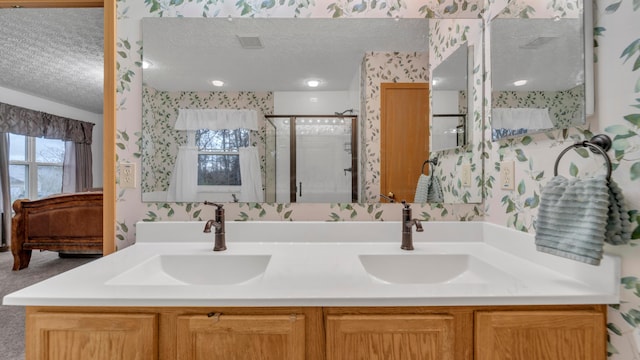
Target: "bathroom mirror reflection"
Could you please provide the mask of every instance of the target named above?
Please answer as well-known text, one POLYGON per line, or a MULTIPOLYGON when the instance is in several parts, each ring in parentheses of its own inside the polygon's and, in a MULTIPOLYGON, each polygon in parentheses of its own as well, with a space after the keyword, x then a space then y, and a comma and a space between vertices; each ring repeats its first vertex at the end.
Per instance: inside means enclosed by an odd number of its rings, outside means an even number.
MULTIPOLYGON (((162 18, 144 18, 142 22, 143 44, 142 185, 143 201, 162 202, 220 201, 263 202, 371 202, 379 199, 363 190, 371 165, 378 161, 380 153, 361 153, 375 131, 367 122, 364 109, 379 100, 371 97, 377 85, 370 84, 368 71, 385 72, 377 66, 368 68, 365 64, 381 64, 420 74, 416 82, 428 83, 428 19, 340 19, 162 18), (255 110, 258 124, 242 133, 238 130, 206 125, 206 131, 175 128, 180 111, 205 109, 255 110), (198 154, 187 168, 177 165, 181 147, 197 147, 198 154), (247 171, 254 180, 246 181, 242 174, 246 164, 241 153, 243 147, 253 150, 252 160, 258 158, 247 171), (224 186, 211 187, 203 180, 225 177, 224 186), (203 148, 198 145, 204 136, 216 146, 203 148), (257 197, 246 196, 241 187, 250 187, 257 197), (196 169, 200 175, 184 176, 185 169, 196 169), (172 182, 192 185, 178 185, 171 195, 172 182), (318 81, 313 88, 309 88, 308 80, 318 81), (304 168, 314 170, 301 173, 304 168)), ((378 80, 392 83, 401 80, 389 78, 378 80)))
POLYGON ((469 45, 465 42, 460 44, 457 49, 433 70, 431 81, 432 86, 431 101, 431 150, 435 151, 451 149, 464 146, 468 143, 468 137, 473 125, 468 123, 473 119, 466 114, 473 114, 473 103, 468 95, 472 92, 473 83, 468 80, 472 77, 473 65, 473 46, 469 52, 469 45))
POLYGON ((555 129, 562 129, 585 124, 585 56, 583 18, 582 9, 575 9, 562 18, 516 18, 520 13, 508 8, 490 22, 490 50, 492 90, 491 99, 492 108, 491 113, 492 139, 496 140, 555 129))

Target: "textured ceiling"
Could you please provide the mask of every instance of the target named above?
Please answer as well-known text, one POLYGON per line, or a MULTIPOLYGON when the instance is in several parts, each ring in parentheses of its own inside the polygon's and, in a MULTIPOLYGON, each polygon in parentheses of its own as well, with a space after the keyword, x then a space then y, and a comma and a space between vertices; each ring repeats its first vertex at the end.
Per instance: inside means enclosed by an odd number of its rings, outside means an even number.
POLYGON ((153 64, 150 68, 143 70, 143 77, 146 84, 161 90, 172 90, 213 91, 211 80, 218 79, 226 82, 224 90, 281 91, 310 90, 304 86, 304 81, 312 78, 321 80, 319 91, 349 89, 362 61, 365 52, 375 51, 386 52, 428 52, 428 19, 359 19, 235 18, 231 21, 224 18, 144 18, 142 24, 144 49, 142 56, 153 64), (259 36, 264 46, 260 49, 242 49, 237 36, 259 36))
POLYGON ((584 41, 581 19, 520 19, 500 18, 492 20, 491 27, 491 49, 492 85, 494 90, 512 90, 516 91, 533 90, 544 90, 553 91, 570 89, 584 82, 585 71, 584 52, 584 41), (513 86, 513 82, 520 79, 528 80, 527 85, 520 87, 513 86), (536 45, 530 45, 542 41, 536 45))
POLYGON ((0 9, 0 86, 36 96, 95 113, 101 114, 103 110, 103 8, 79 9, 10 9, 0 9))

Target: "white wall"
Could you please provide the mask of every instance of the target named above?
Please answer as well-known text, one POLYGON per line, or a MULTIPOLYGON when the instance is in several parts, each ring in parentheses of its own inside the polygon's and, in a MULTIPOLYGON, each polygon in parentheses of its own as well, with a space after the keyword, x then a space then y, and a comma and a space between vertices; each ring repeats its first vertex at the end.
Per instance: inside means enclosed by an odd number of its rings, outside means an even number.
POLYGON ((55 115, 92 123, 94 123, 92 150, 93 158, 93 187, 102 187, 103 183, 103 115, 79 109, 45 99, 6 88, 0 87, 0 102, 12 105, 49 113, 55 115))
MULTIPOLYGON (((449 118, 437 117, 432 117, 431 132, 431 151, 435 151, 454 148, 457 146, 457 135, 449 132, 451 129, 455 129, 460 119, 456 117, 449 118)), ((432 91, 432 106, 431 110, 432 114, 455 114, 459 113, 459 92, 456 90, 451 91, 441 90, 436 91, 432 91)))
POLYGON ((457 114, 459 111, 459 91, 455 90, 450 91, 444 90, 437 90, 432 92, 432 106, 431 110, 433 114, 457 114))
POLYGON ((288 91, 284 92, 274 92, 274 115, 332 115, 336 112, 342 112, 347 109, 353 109, 357 112, 359 107, 352 104, 353 99, 352 94, 348 91, 305 91, 297 92, 288 91))

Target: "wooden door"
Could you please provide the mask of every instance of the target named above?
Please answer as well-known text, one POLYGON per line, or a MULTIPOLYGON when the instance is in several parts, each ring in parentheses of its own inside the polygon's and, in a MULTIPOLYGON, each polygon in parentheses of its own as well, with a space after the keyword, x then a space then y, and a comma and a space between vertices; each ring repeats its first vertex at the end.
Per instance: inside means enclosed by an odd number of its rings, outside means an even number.
POLYGON ((156 314, 102 314, 88 313, 84 314, 70 313, 44 313, 28 314, 26 325, 26 360, 150 360, 158 358, 157 341, 158 337, 157 318, 156 314))
POLYGON ((476 360, 606 360, 606 326, 604 313, 589 311, 488 311, 476 313, 475 342, 476 360))
POLYGON ((327 360, 453 360, 455 356, 455 324, 453 315, 420 314, 410 315, 397 314, 393 315, 364 315, 327 315, 326 327, 327 360))
POLYGON ((182 360, 208 359, 225 360, 251 360, 255 359, 268 360, 305 360, 305 315, 217 315, 213 316, 201 315, 187 315, 177 317, 177 359, 182 360))
MULTIPOLYGON (((381 194, 389 196, 389 192, 394 194, 393 198, 397 201, 405 200, 409 202, 413 202, 418 179, 421 173, 423 162, 429 158, 429 87, 427 83, 382 83, 381 88, 381 149, 380 186, 381 194)), ((425 169, 425 175, 428 171, 428 165, 425 169)))

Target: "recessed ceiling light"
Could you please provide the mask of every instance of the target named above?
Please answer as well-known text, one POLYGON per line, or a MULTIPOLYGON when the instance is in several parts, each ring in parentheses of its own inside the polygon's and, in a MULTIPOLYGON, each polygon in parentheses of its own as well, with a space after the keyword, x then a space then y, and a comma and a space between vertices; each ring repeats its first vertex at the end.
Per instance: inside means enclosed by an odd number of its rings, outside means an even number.
POLYGON ((307 86, 310 87, 318 87, 320 85, 320 81, 318 80, 308 80, 307 82, 307 86))
POLYGON ((514 86, 521 86, 526 85, 528 81, 526 80, 518 80, 513 83, 514 86))
POLYGON ((221 87, 224 86, 224 82, 220 80, 214 80, 213 79, 212 84, 217 87, 221 87))

